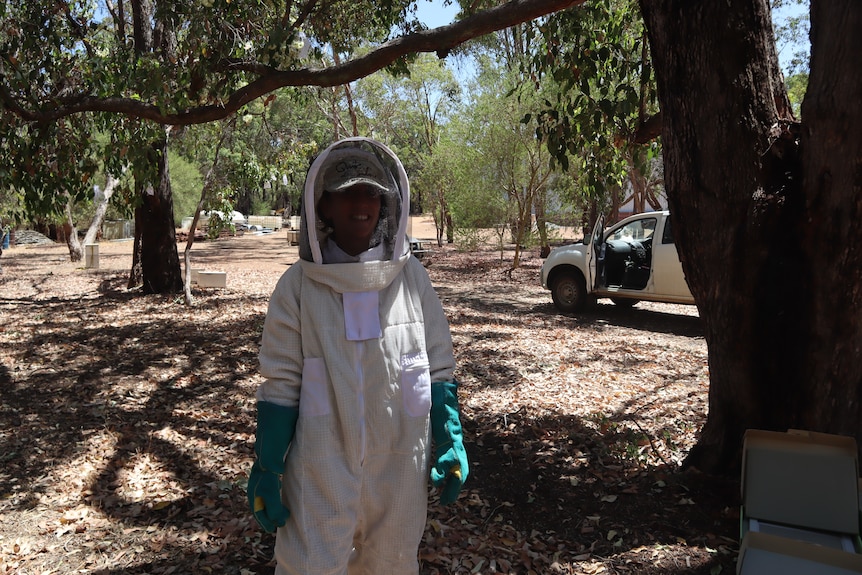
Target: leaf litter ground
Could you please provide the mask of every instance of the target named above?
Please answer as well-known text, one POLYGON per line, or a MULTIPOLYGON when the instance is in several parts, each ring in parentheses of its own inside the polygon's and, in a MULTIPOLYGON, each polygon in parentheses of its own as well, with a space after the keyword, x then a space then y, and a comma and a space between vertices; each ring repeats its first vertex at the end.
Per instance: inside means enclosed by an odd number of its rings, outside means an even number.
MULTIPOLYGON (((124 289, 132 254, 129 242, 102 242, 99 270, 68 262, 67 248, 56 244, 14 247, 3 254, 0 288, 0 574, 121 574, 272 573, 273 536, 260 531, 246 509, 245 485, 253 454, 258 346, 268 299, 278 277, 297 257, 282 233, 197 242, 190 253, 194 267, 228 272, 227 289, 194 289, 195 306, 186 308, 179 297, 145 296, 124 289)), ((508 270, 511 255, 488 248, 466 253, 434 246, 424 261, 449 317, 457 356, 465 433, 471 461, 470 478, 457 504, 441 508, 433 488, 429 494, 429 518, 420 551, 421 574, 727 574, 735 572, 738 529, 738 482, 681 470, 681 464, 705 418, 708 375, 706 347, 695 308, 642 303, 630 311, 605 303, 580 316, 558 315, 538 280, 541 258, 527 254, 520 269, 508 270)))

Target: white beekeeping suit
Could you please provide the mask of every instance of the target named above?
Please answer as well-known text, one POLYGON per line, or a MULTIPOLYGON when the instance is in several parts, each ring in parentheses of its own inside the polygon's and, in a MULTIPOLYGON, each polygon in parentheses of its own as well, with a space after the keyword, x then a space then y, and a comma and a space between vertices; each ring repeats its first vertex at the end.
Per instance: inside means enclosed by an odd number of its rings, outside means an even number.
POLYGON ((277 533, 275 553, 278 563, 276 574, 331 575, 343 574, 406 575, 418 573, 417 551, 426 523, 430 445, 431 382, 453 381, 454 361, 448 322, 423 265, 409 253, 406 241, 410 187, 402 164, 386 146, 366 138, 351 138, 331 145, 312 164, 304 187, 299 261, 285 272, 272 295, 265 322, 259 365, 265 381, 257 392, 257 401, 299 409, 295 433, 285 460, 281 496, 291 515, 277 533), (373 181, 382 192, 381 218, 370 249, 354 258, 340 251, 328 237, 330 231, 317 214, 317 205, 325 188, 332 194, 356 181, 373 181))

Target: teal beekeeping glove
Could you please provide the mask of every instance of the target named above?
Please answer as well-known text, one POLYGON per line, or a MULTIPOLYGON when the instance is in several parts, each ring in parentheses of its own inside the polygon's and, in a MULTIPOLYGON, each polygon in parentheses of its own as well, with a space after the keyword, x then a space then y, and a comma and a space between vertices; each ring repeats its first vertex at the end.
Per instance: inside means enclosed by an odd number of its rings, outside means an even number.
POLYGON ((440 498, 443 505, 454 502, 469 474, 469 465, 463 442, 462 428, 459 415, 457 395, 457 382, 433 382, 431 388, 432 403, 430 417, 432 434, 435 444, 435 460, 430 472, 432 484, 442 489, 440 498))
POLYGON ((261 401, 257 403, 257 425, 255 445, 254 449, 256 458, 249 476, 247 491, 250 510, 261 527, 265 532, 273 532, 285 523, 290 513, 281 498, 281 480, 283 471, 284 457, 293 438, 298 417, 298 407, 287 407, 261 401))

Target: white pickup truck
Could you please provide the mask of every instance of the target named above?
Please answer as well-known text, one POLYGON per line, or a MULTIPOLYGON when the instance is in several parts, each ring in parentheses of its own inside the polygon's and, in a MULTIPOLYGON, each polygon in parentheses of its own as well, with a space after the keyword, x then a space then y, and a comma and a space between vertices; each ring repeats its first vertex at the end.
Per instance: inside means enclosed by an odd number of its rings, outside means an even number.
POLYGON ((605 230, 603 217, 599 219, 590 238, 581 243, 567 245, 553 249, 543 264, 541 272, 541 285, 551 291, 553 302, 560 311, 568 313, 582 310, 590 299, 602 297, 610 298, 616 305, 631 306, 640 301, 652 301, 685 304, 695 304, 686 282, 673 238, 669 211, 639 213, 626 218, 605 230))

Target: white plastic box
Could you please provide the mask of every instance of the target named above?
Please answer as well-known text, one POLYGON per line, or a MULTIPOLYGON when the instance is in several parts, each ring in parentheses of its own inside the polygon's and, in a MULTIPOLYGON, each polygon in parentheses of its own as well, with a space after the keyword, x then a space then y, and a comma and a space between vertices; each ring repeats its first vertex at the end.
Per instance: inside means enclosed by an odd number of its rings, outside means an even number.
POLYGON ((786 433, 757 430, 747 430, 744 440, 742 470, 742 482, 743 518, 752 518, 771 523, 859 536, 859 512, 857 450, 856 441, 851 437, 793 430, 786 433))
POLYGON ((836 435, 794 430, 785 433, 760 430, 747 430, 744 440, 742 470, 741 546, 737 564, 737 573, 741 575, 779 574, 783 575, 810 574, 836 575, 862 572, 857 444, 854 438, 836 435))
POLYGON ((191 269, 190 272, 190 284, 196 284, 201 287, 224 288, 226 287, 226 272, 191 269))

